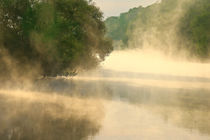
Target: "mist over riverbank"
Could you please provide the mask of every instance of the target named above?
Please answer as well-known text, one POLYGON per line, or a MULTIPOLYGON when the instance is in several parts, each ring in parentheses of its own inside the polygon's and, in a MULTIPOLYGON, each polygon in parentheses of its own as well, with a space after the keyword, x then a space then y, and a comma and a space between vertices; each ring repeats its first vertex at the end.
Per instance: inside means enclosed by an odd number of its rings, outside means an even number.
POLYGON ((0 105, 1 111, 4 115, 0 117, 1 126, 0 127, 0 138, 4 140, 32 139, 49 140, 60 138, 62 140, 70 139, 75 140, 90 140, 88 139, 101 140, 108 139, 113 140, 117 138, 122 139, 132 139, 136 140, 141 138, 154 140, 154 138, 167 140, 170 137, 178 137, 181 139, 197 139, 206 140, 210 139, 209 105, 210 93, 210 78, 207 76, 210 69, 208 64, 174 60, 164 58, 166 57, 157 52, 150 53, 135 50, 129 51, 115 51, 98 69, 80 74, 74 77, 61 77, 41 79, 35 81, 27 87, 17 87, 12 89, 8 88, 0 90, 0 105))

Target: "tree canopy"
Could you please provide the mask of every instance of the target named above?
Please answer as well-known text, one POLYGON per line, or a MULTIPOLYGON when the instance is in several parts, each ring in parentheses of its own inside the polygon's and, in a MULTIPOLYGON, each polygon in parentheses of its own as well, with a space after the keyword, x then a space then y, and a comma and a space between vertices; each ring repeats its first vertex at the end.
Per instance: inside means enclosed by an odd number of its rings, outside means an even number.
POLYGON ((195 0, 194 3, 189 6, 180 21, 180 36, 190 41, 191 43, 188 47, 192 52, 196 52, 197 55, 204 58, 209 57, 210 53, 210 2, 209 0, 205 0, 199 1, 200 0, 195 0))
POLYGON ((110 40, 104 37, 105 33, 105 26, 103 20, 103 14, 91 1, 81 0, 1 0, 0 3, 0 59, 1 64, 0 67, 1 74, 4 71, 9 73, 14 66, 9 67, 11 63, 18 67, 24 71, 24 68, 32 69, 36 66, 39 67, 40 74, 47 75, 55 75, 67 72, 76 71, 80 69, 88 69, 95 66, 100 62, 104 60, 107 55, 112 51, 112 44, 110 40), (12 62, 8 64, 8 58, 12 62))
POLYGON ((134 8, 130 10, 126 13, 122 13, 119 17, 110 17, 105 21, 108 31, 106 35, 114 40, 114 46, 122 48, 132 47, 136 48, 151 47, 168 52, 172 50, 175 55, 180 51, 183 50, 188 53, 187 56, 195 56, 198 58, 203 60, 210 57, 210 0, 163 0, 159 3, 155 3, 147 7, 142 7, 134 8))

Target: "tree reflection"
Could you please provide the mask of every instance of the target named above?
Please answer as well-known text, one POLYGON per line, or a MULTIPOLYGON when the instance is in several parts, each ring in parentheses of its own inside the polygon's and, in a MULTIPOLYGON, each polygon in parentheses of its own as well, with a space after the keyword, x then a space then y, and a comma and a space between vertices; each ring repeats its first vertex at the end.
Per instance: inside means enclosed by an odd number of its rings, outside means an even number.
POLYGON ((79 107, 73 107, 75 103, 71 100, 69 105, 65 105, 64 103, 55 101, 48 101, 48 99, 44 100, 36 100, 29 98, 28 99, 4 95, 0 95, 0 139, 3 140, 86 140, 95 135, 99 132, 100 128, 101 112, 101 107, 96 104, 84 103, 84 105, 87 105, 86 109, 80 109, 85 106, 79 107), (93 110, 91 106, 97 106, 99 107, 93 110), (98 112, 100 115, 94 115, 98 112), (92 119, 91 115, 95 116, 92 119), (92 110, 89 111, 90 107, 92 110), (94 112, 95 114, 90 114, 94 112), (90 112, 89 115, 87 112, 90 112))

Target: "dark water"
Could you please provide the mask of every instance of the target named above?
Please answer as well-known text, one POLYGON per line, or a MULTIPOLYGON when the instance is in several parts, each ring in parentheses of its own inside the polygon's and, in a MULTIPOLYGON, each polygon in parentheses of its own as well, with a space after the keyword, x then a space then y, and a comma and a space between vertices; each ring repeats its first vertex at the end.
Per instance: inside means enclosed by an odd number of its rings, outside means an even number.
POLYGON ((87 140, 91 139, 98 140, 166 140, 184 140, 188 139, 193 140, 206 140, 210 139, 210 83, 208 78, 192 77, 187 77, 164 75, 139 74, 136 75, 132 73, 121 73, 112 71, 113 76, 105 71, 96 77, 79 76, 72 79, 55 78, 36 81, 33 87, 28 90, 0 90, 0 140, 87 140), (135 75, 132 79, 131 75, 135 75))

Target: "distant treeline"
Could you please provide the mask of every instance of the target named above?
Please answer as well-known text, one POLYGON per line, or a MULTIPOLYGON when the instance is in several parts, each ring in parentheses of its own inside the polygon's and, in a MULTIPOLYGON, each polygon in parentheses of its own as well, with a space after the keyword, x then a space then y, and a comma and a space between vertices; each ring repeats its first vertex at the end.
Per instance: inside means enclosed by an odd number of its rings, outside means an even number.
POLYGON ((81 0, 1 0, 0 3, 0 74, 8 77, 13 74, 18 75, 26 75, 26 72, 30 71, 29 76, 34 70, 40 75, 47 75, 51 76, 68 72, 74 72, 79 70, 92 68, 102 61, 112 50, 112 42, 104 37, 105 33, 105 25, 103 21, 103 14, 91 1, 81 0))
POLYGON ((108 31, 106 35, 114 40, 115 44, 115 47, 121 48, 134 47, 145 47, 144 45, 145 41, 157 48, 161 46, 161 49, 171 48, 172 46, 178 50, 181 49, 186 49, 191 54, 196 56, 200 58, 205 58, 210 56, 210 0, 163 0, 159 3, 156 3, 147 7, 141 7, 130 9, 128 13, 123 13, 118 17, 111 17, 105 20, 108 31), (157 45, 157 40, 162 45, 157 45))

